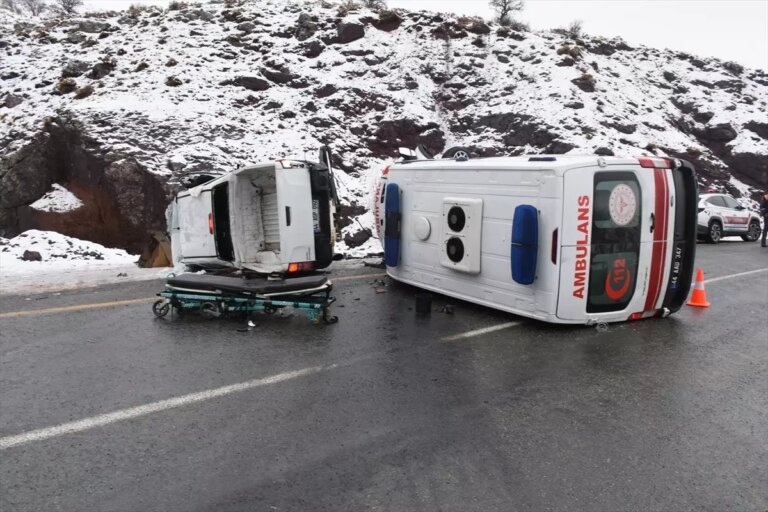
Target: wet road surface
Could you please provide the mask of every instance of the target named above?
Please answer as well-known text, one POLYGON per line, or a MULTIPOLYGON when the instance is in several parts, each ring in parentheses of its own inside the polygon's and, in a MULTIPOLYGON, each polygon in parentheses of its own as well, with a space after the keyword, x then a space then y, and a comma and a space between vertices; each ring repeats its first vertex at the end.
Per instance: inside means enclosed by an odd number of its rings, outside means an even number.
POLYGON ((433 309, 452 303, 456 313, 417 318, 413 312, 415 288, 389 282, 386 293, 378 293, 369 268, 336 283, 338 325, 316 327, 299 314, 289 318, 259 318, 256 330, 239 333, 243 320, 153 319, 147 299, 161 288, 160 281, 53 294, 0 298, 0 511, 313 510, 757 510, 768 507, 768 271, 717 279, 768 267, 768 249, 745 243, 725 243, 718 246, 698 245, 698 263, 706 272, 710 310, 686 308, 670 318, 611 325, 605 333, 590 327, 551 326, 438 296, 433 309), (3 441, 26 433, 239 383, 249 386, 147 412, 68 433, 47 431, 50 436, 2 448, 3 441), (455 335, 512 322, 507 328, 457 340, 455 335), (70 309, 22 316, 7 313, 52 308, 70 309), (116 305, 85 308, 81 305, 114 301, 116 305))

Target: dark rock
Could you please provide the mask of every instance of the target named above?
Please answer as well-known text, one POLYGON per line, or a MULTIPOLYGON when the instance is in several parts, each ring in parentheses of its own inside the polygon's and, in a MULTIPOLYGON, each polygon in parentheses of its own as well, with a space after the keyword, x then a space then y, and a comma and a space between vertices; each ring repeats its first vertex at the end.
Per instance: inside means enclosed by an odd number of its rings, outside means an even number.
POLYGON ((675 106, 682 112, 685 114, 689 114, 694 111, 695 107, 694 103, 689 101, 685 101, 677 97, 671 97, 670 102, 675 106))
POLYGON ((325 47, 320 41, 314 40, 309 42, 305 43, 301 46, 303 55, 308 58, 316 58, 324 51, 325 47))
POLYGON ((297 40, 304 41, 312 37, 316 33, 318 28, 316 23, 312 19, 310 15, 305 13, 301 13, 297 21, 295 29, 295 36, 297 40))
POLYGON ((546 153, 555 154, 566 154, 577 146, 572 144, 558 140, 556 140, 549 145, 545 150, 546 153))
POLYGON ((318 108, 315 104, 315 103, 310 101, 305 104, 302 108, 303 111, 312 112, 317 112, 318 108))
POLYGON ((372 237, 372 233, 370 229, 365 228, 352 235, 348 233, 344 236, 344 241, 349 248, 353 248, 358 247, 362 245, 366 242, 372 237))
POLYGON ((224 21, 234 22, 239 23, 245 21, 243 11, 236 9, 227 9, 221 12, 221 16, 224 21))
POLYGON ((404 86, 405 84, 406 89, 413 90, 418 89, 418 87, 419 87, 417 82, 413 80, 406 80, 404 86))
POLYGON ((672 82, 676 80, 677 80, 677 76, 673 73, 669 71, 663 71, 663 76, 667 81, 672 82))
POLYGON ((42 257, 40 253, 36 251, 25 250, 21 258, 21 260, 26 261, 43 261, 42 257))
POLYGON ((77 84, 75 80, 71 78, 63 78, 56 84, 54 92, 57 94, 67 94, 76 90, 77 84))
POLYGON ((572 57, 568 56, 564 56, 562 60, 556 62, 556 66, 563 67, 568 67, 573 66, 575 65, 575 61, 572 57))
POLYGON ((108 30, 112 27, 109 23, 96 21, 96 20, 89 19, 79 22, 78 26, 78 30, 82 32, 91 33, 98 33, 103 32, 108 30))
POLYGON ((591 53, 599 55, 609 56, 618 51, 628 51, 634 49, 619 38, 609 39, 599 38, 595 38, 585 42, 586 49, 591 53))
POLYGON ((89 73, 89 77, 96 80, 104 77, 108 75, 116 68, 116 64, 114 60, 107 59, 94 65, 89 73))
POLYGON ((325 98, 331 96, 337 92, 337 88, 331 84, 327 84, 319 88, 314 91, 314 95, 319 98, 325 98))
POLYGON ((595 80, 592 75, 585 73, 578 78, 571 80, 571 82, 584 92, 595 92, 595 80))
POLYGON ((62 70, 61 76, 62 78, 73 77, 77 77, 82 75, 86 72, 91 68, 90 64, 86 62, 78 60, 71 60, 66 64, 62 70))
POLYGON ((479 20, 475 20, 465 28, 466 31, 474 34, 481 35, 485 35, 490 34, 491 30, 489 26, 484 22, 479 20))
POLYGON ((93 94, 94 90, 93 86, 89 85, 86 85, 75 92, 74 98, 77 99, 83 99, 93 94))
POLYGON ((614 152, 609 148, 605 147, 598 147, 594 152, 595 155, 606 156, 614 156, 614 152))
POLYGON ((697 122, 704 124, 708 123, 714 116, 714 113, 710 112, 695 112, 693 115, 693 119, 697 122))
POLYGON ((241 23, 236 26, 237 30, 248 34, 254 31, 256 27, 256 25, 250 21, 246 21, 246 22, 241 23))
POLYGON ((23 97, 9 93, 5 96, 3 105, 7 108, 13 108, 19 105, 23 102, 23 97))
POLYGON ((510 60, 507 56, 501 55, 497 55, 498 62, 505 63, 505 64, 510 62, 510 60))
POLYGON ((365 36, 365 30, 363 24, 348 22, 339 24, 338 29, 338 38, 343 45, 360 39, 365 36))
POLYGON ((230 80, 224 81, 219 85, 233 85, 245 88, 246 89, 254 91, 264 91, 270 88, 269 82, 259 77, 244 76, 240 76, 230 80))
POLYGON ((696 135, 708 141, 724 143, 733 140, 737 137, 737 132, 729 123, 722 123, 717 125, 707 127, 702 131, 697 131, 696 135))
POLYGON ((564 104, 564 107, 569 108, 576 109, 580 109, 584 108, 584 103, 579 101, 573 101, 575 102, 571 102, 564 104))
POLYGON ((176 87, 182 85, 182 80, 175 76, 170 76, 166 78, 165 84, 170 87, 176 87))
POLYGON ((695 58, 690 61, 693 66, 698 68, 700 69, 705 67, 706 63, 704 61, 695 58))
POLYGON ((139 63, 134 71, 135 72, 139 72, 144 70, 148 68, 150 66, 144 61, 143 61, 139 63))
POLYGON ((755 121, 751 121, 744 124, 744 128, 752 131, 758 135, 762 138, 768 140, 768 123, 762 123, 755 121))
POLYGON ((73 44, 78 44, 84 42, 87 38, 88 37, 84 34, 79 32, 70 32, 67 34, 66 41, 73 44))
POLYGON ((422 142, 432 154, 441 153, 445 145, 445 136, 437 123, 429 123, 422 125, 411 119, 401 119, 397 120, 385 120, 378 123, 373 137, 368 139, 368 148, 378 157, 397 157, 399 147, 415 147, 422 142))
POLYGON ((4 80, 8 80, 17 78, 21 76, 18 72, 12 71, 11 72, 7 72, 2 74, 0 74, 0 79, 4 80))
POLYGON ((261 72, 263 76, 274 83, 281 84, 286 84, 292 80, 296 77, 286 68, 277 69, 261 68, 261 72))
POLYGON ((623 123, 617 122, 605 122, 604 126, 612 128, 622 133, 627 134, 631 134, 635 132, 638 126, 634 124, 623 123))
POLYGON ((383 10, 379 12, 379 19, 372 21, 372 25, 377 29, 386 32, 390 32, 398 29, 404 20, 394 11, 390 10, 383 10))
POLYGON ((226 36, 225 41, 233 46, 239 47, 243 47, 243 43, 239 35, 231 34, 231 35, 226 36))
POLYGON ((768 157, 762 154, 748 153, 739 153, 737 154, 728 154, 721 157, 737 177, 741 180, 759 189, 765 190, 768 189, 768 157))

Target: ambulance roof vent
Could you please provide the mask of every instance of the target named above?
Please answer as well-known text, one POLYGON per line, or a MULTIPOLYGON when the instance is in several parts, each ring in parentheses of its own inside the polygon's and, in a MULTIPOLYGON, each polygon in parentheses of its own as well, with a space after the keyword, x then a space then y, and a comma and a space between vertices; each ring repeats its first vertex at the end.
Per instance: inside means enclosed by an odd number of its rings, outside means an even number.
POLYGON ((552 156, 534 156, 529 158, 530 163, 531 162, 548 162, 557 161, 556 157, 552 156))

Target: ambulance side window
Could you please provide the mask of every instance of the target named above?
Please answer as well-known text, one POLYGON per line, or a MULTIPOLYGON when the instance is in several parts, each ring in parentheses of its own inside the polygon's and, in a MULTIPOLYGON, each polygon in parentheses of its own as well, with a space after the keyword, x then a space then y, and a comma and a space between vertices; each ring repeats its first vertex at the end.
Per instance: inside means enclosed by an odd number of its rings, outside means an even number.
POLYGON ((594 208, 592 227, 592 239, 587 312, 592 313, 619 311, 626 308, 634 294, 641 243, 642 196, 639 184, 634 174, 630 172, 603 172, 595 174, 594 187, 594 208))

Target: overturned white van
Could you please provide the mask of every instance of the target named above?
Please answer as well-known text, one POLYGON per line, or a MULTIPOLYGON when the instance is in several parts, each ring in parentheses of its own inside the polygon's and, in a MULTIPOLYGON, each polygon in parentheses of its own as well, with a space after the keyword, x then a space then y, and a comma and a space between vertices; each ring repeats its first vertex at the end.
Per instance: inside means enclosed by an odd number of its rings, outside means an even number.
POLYGON ((683 161, 659 158, 629 158, 549 155, 472 159, 463 154, 453 159, 421 159, 411 152, 408 159, 385 169, 379 183, 374 211, 380 238, 383 242, 388 275, 396 280, 461 299, 513 313, 555 323, 598 323, 667 315, 680 309, 687 296, 692 278, 696 238, 697 185, 693 166, 683 161))
POLYGON ((335 217, 335 190, 328 152, 321 150, 321 163, 283 159, 251 165, 179 193, 169 207, 168 218, 174 261, 195 268, 235 268, 266 274, 296 274, 324 268, 332 263, 334 243, 336 239, 335 217))

